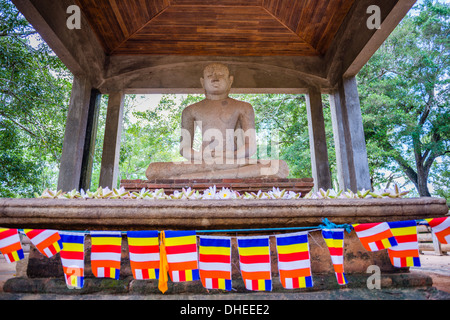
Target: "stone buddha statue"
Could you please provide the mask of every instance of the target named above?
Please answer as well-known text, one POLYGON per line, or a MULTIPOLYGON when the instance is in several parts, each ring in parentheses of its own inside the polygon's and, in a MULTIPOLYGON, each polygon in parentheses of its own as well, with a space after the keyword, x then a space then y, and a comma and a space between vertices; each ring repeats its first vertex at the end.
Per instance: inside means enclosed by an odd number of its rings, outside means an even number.
POLYGON ((250 158, 257 152, 254 109, 249 103, 230 98, 229 94, 234 77, 230 75, 228 68, 224 64, 215 63, 206 66, 200 81, 205 91, 205 99, 197 103, 188 106, 182 111, 181 128, 180 153, 187 160, 178 162, 155 162, 150 164, 146 171, 146 176, 149 180, 158 179, 192 179, 257 178, 286 178, 289 172, 287 164, 281 160, 263 160, 250 158), (200 128, 202 135, 202 142, 200 150, 193 149, 194 135, 196 128, 200 128))

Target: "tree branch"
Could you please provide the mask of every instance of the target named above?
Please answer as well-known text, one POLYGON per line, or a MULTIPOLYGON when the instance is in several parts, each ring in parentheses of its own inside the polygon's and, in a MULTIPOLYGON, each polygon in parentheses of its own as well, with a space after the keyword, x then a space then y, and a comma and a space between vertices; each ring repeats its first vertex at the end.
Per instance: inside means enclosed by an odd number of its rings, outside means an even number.
POLYGON ((0 37, 26 37, 35 34, 37 34, 37 31, 33 31, 35 30, 21 33, 12 33, 4 32, 0 33, 0 37))

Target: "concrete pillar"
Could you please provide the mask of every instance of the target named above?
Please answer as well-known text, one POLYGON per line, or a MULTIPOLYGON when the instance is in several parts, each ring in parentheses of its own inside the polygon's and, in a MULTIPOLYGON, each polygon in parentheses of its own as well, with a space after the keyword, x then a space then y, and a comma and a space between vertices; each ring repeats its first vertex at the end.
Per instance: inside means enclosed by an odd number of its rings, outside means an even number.
POLYGON ((106 122, 101 167, 99 186, 103 188, 107 187, 116 189, 118 180, 119 160, 123 117, 124 97, 123 91, 109 94, 106 122))
POLYGON ((66 123, 65 134, 61 159, 57 189, 66 192, 75 189, 79 190, 83 156, 86 133, 86 129, 91 93, 91 85, 87 78, 75 76, 73 82, 71 95, 66 123))
POLYGON ((361 111, 356 79, 355 77, 341 79, 335 92, 330 95, 330 100, 332 120, 337 162, 337 174, 340 189, 345 190, 349 189, 355 192, 358 190, 371 188, 370 177, 361 111))
POLYGON ((84 147, 83 157, 81 170, 80 185, 80 189, 89 190, 91 186, 92 168, 93 168, 95 148, 95 143, 97 135, 98 121, 101 99, 101 93, 96 89, 92 89, 91 94, 88 115, 87 119, 86 132, 84 147))
POLYGON ((331 188, 331 176, 328 159, 328 155, 323 110, 322 99, 320 90, 316 88, 310 88, 309 92, 306 96, 307 109, 308 125, 310 144, 310 148, 312 169, 312 173, 314 181, 314 187, 316 191, 320 188, 327 189, 331 188))

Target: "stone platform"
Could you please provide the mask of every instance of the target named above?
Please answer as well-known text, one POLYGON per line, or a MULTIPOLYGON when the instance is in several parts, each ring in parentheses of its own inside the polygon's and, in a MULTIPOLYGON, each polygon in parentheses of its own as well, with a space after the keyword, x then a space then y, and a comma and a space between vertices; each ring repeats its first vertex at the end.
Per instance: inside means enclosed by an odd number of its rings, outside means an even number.
POLYGON ((147 180, 121 180, 120 186, 131 192, 139 192, 142 188, 151 189, 163 189, 167 193, 172 193, 175 191, 180 191, 184 188, 190 188, 201 192, 206 189, 212 186, 216 186, 217 189, 225 188, 229 188, 242 194, 246 192, 268 191, 275 187, 289 191, 300 193, 304 196, 306 194, 314 187, 314 182, 312 178, 285 179, 279 178, 261 179, 257 178, 245 179, 169 179, 147 180))
MULTIPOLYGON (((208 230, 227 229, 215 235, 241 236, 261 234, 268 235, 284 231, 258 231, 258 228, 276 228, 317 227, 325 217, 335 224, 412 220, 445 216, 449 212, 445 199, 435 198, 413 198, 409 199, 348 199, 244 200, 164 200, 116 199, 0 199, 0 226, 8 228, 29 228, 67 230, 195 230, 208 234, 208 230), (247 232, 233 232, 229 230, 247 229, 247 232), (248 228, 257 230, 248 232, 248 228)), ((368 266, 377 265, 380 269, 385 285, 408 286, 417 282, 427 287, 430 280, 408 274, 408 268, 397 269, 391 266, 386 250, 377 252, 366 252, 353 230, 350 234, 345 233, 344 250, 344 269, 350 281, 356 281, 349 288, 358 284, 364 286, 368 266)), ((51 292, 73 292, 65 287, 59 254, 49 260, 31 247, 27 269, 27 278, 15 278, 5 284, 4 290, 10 292, 51 292)), ((86 278, 86 291, 100 291, 108 292, 109 288, 122 288, 123 293, 136 292, 146 292, 158 295, 156 281, 137 282, 132 279, 128 258, 128 249, 125 235, 122 247, 121 280, 95 279, 90 270, 90 238, 86 236, 85 268, 86 278)), ((336 281, 328 249, 319 231, 310 231, 309 236, 311 263, 314 285, 313 290, 336 290, 336 281)), ((189 284, 171 284, 171 292, 189 294, 194 290, 203 294, 210 294, 197 282, 189 284)), ((242 289, 235 238, 233 238, 232 258, 233 262, 233 276, 237 292, 242 289)), ((274 280, 274 290, 282 290, 277 279, 277 258, 273 235, 271 241, 272 273, 274 280)))

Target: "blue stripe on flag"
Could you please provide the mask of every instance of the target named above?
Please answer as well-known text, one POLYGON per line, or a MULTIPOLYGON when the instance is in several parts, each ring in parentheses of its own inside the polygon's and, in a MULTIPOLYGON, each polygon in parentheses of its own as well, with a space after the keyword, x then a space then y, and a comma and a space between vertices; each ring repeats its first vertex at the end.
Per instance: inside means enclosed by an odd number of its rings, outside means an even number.
POLYGON ((397 228, 410 227, 414 227, 417 225, 415 220, 408 220, 406 221, 400 221, 388 222, 390 228, 397 228))
POLYGON ((111 232, 105 231, 91 231, 90 234, 91 237, 121 237, 121 231, 109 231, 111 232))
POLYGON ((308 287, 313 287, 312 276, 308 276, 304 278, 305 280, 305 287, 310 288, 308 287))
POLYGON ((238 239, 238 246, 242 248, 253 247, 259 247, 268 246, 269 244, 269 238, 267 237, 268 238, 264 238, 258 239, 259 238, 245 239, 238 239))
POLYGON ((181 237, 190 236, 196 235, 196 231, 171 231, 169 230, 164 232, 165 236, 165 238, 177 237, 181 237))
POLYGON ((308 238, 307 234, 303 234, 305 235, 288 236, 284 237, 277 237, 277 244, 281 246, 285 245, 289 245, 308 242, 308 238))
POLYGON ((127 236, 134 238, 153 238, 158 236, 158 231, 127 231, 127 236))
POLYGON ((84 244, 85 236, 84 234, 67 234, 63 232, 59 232, 61 238, 63 243, 65 242, 70 243, 84 244))
POLYGON ((326 229, 323 229, 322 232, 324 238, 339 240, 343 240, 344 238, 344 233, 339 231, 334 231, 326 229))
POLYGON ((227 248, 231 246, 231 242, 230 239, 205 238, 201 237, 200 238, 200 246, 204 246, 205 247, 209 246, 216 247, 227 247, 227 248))
POLYGON ((199 271, 199 269, 193 269, 192 272, 192 281, 200 280, 199 271))
POLYGON ((232 290, 232 280, 229 279, 225 279, 225 290, 230 291, 232 290))

